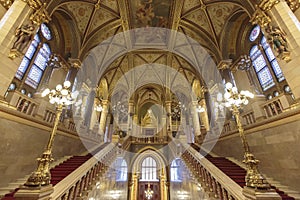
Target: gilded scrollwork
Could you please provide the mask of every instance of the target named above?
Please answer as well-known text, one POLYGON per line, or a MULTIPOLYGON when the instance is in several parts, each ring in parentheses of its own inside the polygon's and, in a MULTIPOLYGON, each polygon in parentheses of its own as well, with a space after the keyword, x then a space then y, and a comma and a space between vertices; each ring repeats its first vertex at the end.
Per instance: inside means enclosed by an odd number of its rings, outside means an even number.
POLYGON ((266 13, 267 12, 265 12, 258 7, 257 8, 250 20, 251 23, 254 24, 258 24, 261 28, 262 26, 262 28, 267 26, 271 21, 270 15, 269 17, 266 13))
POLYGON ((286 1, 288 5, 292 11, 296 11, 300 6, 300 1, 298 0, 286 0, 286 1))
POLYGON ((14 1, 15 0, 0 0, 1 5, 6 9, 10 9, 9 8, 12 4, 14 1))
POLYGON ((262 0, 259 4, 259 8, 260 8, 264 11, 268 11, 272 9, 274 5, 278 4, 280 1, 281 0, 262 0))

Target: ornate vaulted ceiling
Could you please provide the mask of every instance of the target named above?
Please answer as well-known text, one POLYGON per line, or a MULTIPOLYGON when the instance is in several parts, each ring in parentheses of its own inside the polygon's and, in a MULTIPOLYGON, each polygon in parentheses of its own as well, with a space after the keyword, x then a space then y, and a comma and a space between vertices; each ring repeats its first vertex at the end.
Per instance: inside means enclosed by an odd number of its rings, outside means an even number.
MULTIPOLYGON (((104 41, 108 43, 107 39, 119 33, 137 28, 141 28, 147 30, 148 27, 159 27, 171 29, 184 34, 192 38, 206 49, 212 57, 216 65, 221 60, 240 56, 237 41, 241 39, 241 30, 244 30, 245 25, 249 26, 249 16, 254 12, 254 7, 249 0, 232 0, 228 1, 214 0, 120 0, 82 0, 84 1, 54 0, 49 5, 49 9, 52 10, 52 19, 58 26, 58 33, 61 29, 64 35, 60 35, 61 39, 65 41, 65 45, 58 45, 64 52, 74 58, 85 59, 91 49, 92 49, 104 41)), ((124 55, 116 60, 106 72, 105 77, 109 85, 112 85, 115 78, 125 73, 131 68, 127 64, 133 61, 134 65, 156 62, 154 63, 167 64, 171 62, 167 60, 168 52, 155 52, 139 50, 133 52, 133 56, 124 55)), ((181 73, 191 82, 200 75, 182 59, 179 56, 171 55, 171 59, 172 67, 181 73)), ((131 38, 127 38, 120 42, 129 49, 138 42, 131 38)), ((160 79, 159 74, 151 67, 148 69, 153 71, 153 75, 160 79)), ((193 56, 198 56, 196 51, 192 51, 193 56)), ((142 74, 139 78, 143 79, 142 74)))

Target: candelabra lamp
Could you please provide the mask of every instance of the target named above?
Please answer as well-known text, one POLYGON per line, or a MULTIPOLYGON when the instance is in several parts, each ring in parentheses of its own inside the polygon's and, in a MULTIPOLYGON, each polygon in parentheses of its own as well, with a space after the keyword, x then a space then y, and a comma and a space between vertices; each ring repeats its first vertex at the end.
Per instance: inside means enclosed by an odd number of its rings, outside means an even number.
POLYGON ((71 93, 69 87, 70 89, 71 84, 69 81, 65 81, 63 85, 57 85, 55 89, 51 90, 47 88, 42 92, 42 96, 44 97, 48 95, 49 99, 49 102, 56 105, 56 115, 54 123, 48 142, 45 150, 41 157, 41 158, 36 159, 38 160, 38 166, 36 170, 31 174, 27 181, 24 185, 27 186, 45 186, 50 184, 50 182, 51 176, 49 167, 50 163, 53 159, 52 158, 52 150, 53 144, 61 114, 63 109, 67 106, 72 104, 74 101, 73 102, 74 97, 71 93))
POLYGON ((243 91, 238 92, 238 89, 230 83, 226 83, 225 87, 226 91, 224 94, 224 98, 219 96, 217 100, 223 102, 224 106, 230 108, 235 118, 238 129, 242 142, 244 150, 244 158, 243 162, 245 163, 247 168, 246 179, 246 186, 253 188, 266 189, 270 188, 269 184, 266 180, 260 173, 258 169, 258 164, 259 162, 251 152, 247 141, 245 136, 243 127, 241 122, 239 109, 244 105, 246 105, 249 103, 248 98, 252 98, 255 96, 251 92, 242 90, 243 91))

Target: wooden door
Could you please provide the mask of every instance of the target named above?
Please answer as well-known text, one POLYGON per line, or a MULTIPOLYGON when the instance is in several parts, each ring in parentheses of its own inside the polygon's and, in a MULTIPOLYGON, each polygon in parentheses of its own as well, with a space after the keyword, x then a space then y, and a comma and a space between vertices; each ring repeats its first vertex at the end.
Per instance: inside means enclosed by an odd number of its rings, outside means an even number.
POLYGON ((160 198, 160 182, 144 182, 139 182, 138 193, 138 200, 148 200, 146 197, 145 192, 146 190, 147 192, 148 187, 148 183, 149 183, 150 187, 150 188, 153 192, 153 196, 150 200, 160 200, 161 196, 160 198))

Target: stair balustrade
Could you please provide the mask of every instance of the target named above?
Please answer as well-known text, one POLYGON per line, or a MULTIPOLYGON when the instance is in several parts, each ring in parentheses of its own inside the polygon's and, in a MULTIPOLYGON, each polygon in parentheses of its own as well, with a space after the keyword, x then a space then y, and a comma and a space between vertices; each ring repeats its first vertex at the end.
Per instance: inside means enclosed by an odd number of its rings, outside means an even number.
POLYGON ((58 183, 54 185, 54 191, 51 195, 51 199, 64 200, 73 200, 78 198, 82 198, 87 196, 92 187, 100 177, 100 176, 104 174, 108 168, 108 167, 116 158, 117 153, 117 149, 115 144, 112 143, 108 145, 98 153, 96 154, 83 164, 62 180, 58 182, 58 183))

